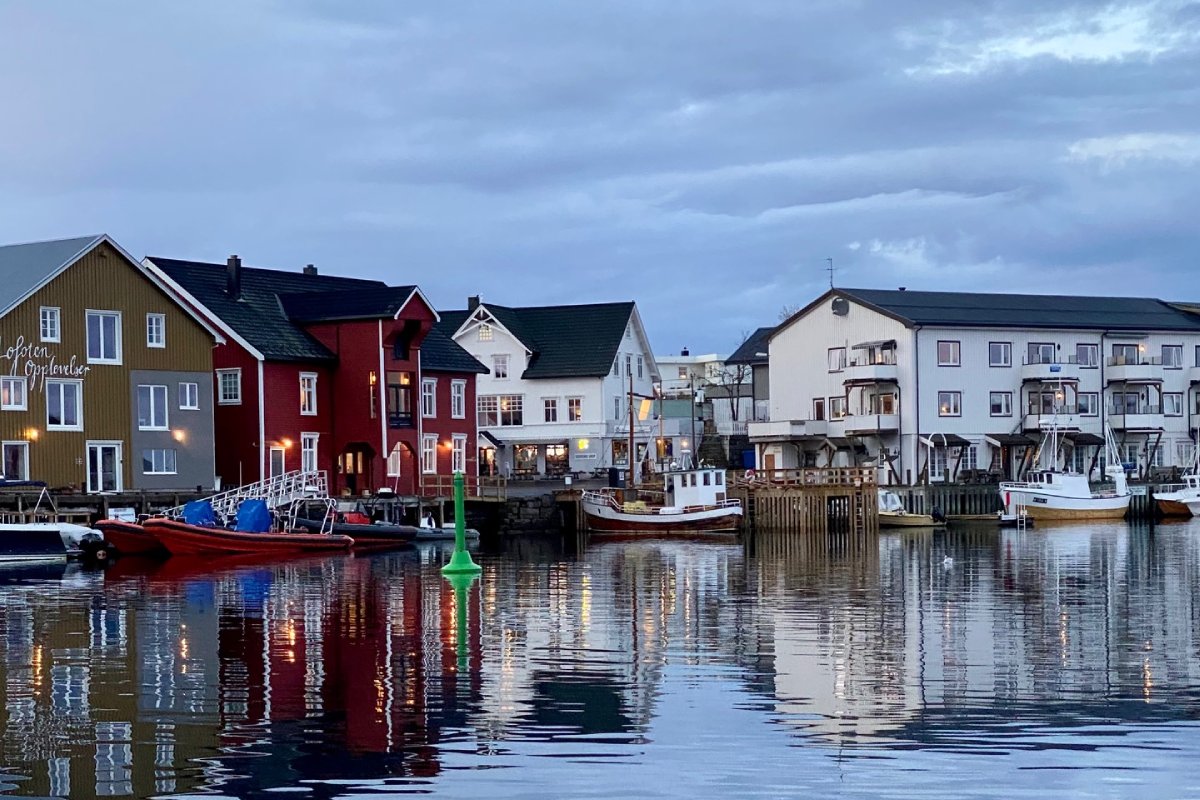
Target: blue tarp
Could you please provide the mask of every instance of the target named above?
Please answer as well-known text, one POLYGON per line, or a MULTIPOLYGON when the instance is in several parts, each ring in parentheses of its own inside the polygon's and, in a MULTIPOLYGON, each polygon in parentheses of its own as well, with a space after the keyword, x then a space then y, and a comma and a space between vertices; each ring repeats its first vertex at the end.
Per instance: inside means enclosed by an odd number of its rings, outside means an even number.
POLYGON ((238 509, 235 530, 242 532, 252 532, 263 533, 269 531, 271 527, 271 513, 264 501, 255 499, 243 501, 238 509))
POLYGON ((216 525, 216 519, 214 510, 209 500, 198 500, 189 502, 184 506, 182 514, 184 522, 190 525, 211 527, 216 525))

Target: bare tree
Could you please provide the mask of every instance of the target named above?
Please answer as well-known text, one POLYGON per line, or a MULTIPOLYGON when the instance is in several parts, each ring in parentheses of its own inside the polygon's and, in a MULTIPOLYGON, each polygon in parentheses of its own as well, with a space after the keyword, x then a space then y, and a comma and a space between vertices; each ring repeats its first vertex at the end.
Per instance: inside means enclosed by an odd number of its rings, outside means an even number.
POLYGON ((801 309, 799 305, 785 304, 781 308, 778 314, 778 321, 782 323, 786 321, 801 309))
MULTIPOLYGON (((735 422, 739 421, 739 412, 742 386, 749 380, 752 374, 752 367, 747 364, 742 363, 738 364, 726 364, 710 379, 713 385, 724 389, 725 398, 729 404, 731 420, 735 422)), ((743 331, 741 339, 743 345, 750 337, 751 331, 743 331)))

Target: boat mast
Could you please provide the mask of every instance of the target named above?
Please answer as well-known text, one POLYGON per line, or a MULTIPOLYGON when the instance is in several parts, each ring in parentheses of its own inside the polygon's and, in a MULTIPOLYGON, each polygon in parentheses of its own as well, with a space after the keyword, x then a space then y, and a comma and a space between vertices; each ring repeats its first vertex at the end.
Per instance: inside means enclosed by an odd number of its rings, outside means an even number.
POLYGON ((628 450, 627 461, 628 467, 626 485, 627 490, 632 490, 634 487, 634 477, 635 473, 634 462, 635 452, 633 399, 634 399, 632 370, 630 370, 628 383, 629 387, 628 392, 628 421, 629 425, 628 440, 628 450))

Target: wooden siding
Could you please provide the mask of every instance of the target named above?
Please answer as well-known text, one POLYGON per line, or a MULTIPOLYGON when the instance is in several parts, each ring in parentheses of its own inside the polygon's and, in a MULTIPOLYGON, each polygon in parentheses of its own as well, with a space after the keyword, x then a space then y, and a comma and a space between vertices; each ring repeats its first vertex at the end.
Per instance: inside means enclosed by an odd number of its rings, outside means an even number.
MULTIPOLYGON (((212 372, 213 337, 114 248, 103 242, 0 320, 0 373, 24 375, 28 365, 67 364, 74 358, 77 365, 88 369, 83 376, 83 431, 46 431, 45 380, 30 381, 27 411, 0 411, 0 440, 29 440, 29 476, 56 486, 86 486, 86 440, 107 440, 123 442, 124 487, 131 487, 135 454, 129 452, 135 409, 131 407, 130 374, 131 369, 212 372), (87 364, 86 310, 121 311, 121 365, 87 364), (44 306, 60 307, 60 343, 40 342, 40 309, 44 306), (146 314, 165 314, 165 348, 146 347, 146 314), (13 358, 18 343, 38 349, 35 354, 13 358)), ((188 445, 212 448, 212 442, 195 442, 188 445)))

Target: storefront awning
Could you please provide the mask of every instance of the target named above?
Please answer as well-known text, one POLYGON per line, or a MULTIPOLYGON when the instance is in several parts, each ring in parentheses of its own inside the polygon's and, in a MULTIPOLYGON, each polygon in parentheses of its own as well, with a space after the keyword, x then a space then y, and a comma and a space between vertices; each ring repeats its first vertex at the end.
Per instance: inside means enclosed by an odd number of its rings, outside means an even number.
POLYGON ((931 446, 938 447, 942 446, 949 447, 960 447, 971 446, 972 442, 964 437, 954 434, 948 434, 936 433, 934 434, 921 434, 920 438, 923 445, 928 447, 931 446))
POLYGON ((1098 446, 1106 444, 1104 438, 1096 434, 1084 432, 1066 433, 1064 437, 1077 446, 1098 446))
POLYGON ((887 349, 895 349, 896 345, 896 340, 893 339, 889 340, 878 340, 859 343, 852 346, 851 349, 857 350, 862 349, 878 348, 887 349))
POLYGON ((487 430, 479 430, 479 436, 494 447, 500 448, 504 446, 503 442, 487 430))
POLYGON ((985 435, 986 441, 994 446, 999 447, 1005 446, 1014 447, 1020 447, 1033 445, 1036 442, 1030 437, 1018 434, 1007 433, 985 435))

